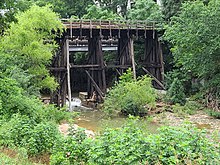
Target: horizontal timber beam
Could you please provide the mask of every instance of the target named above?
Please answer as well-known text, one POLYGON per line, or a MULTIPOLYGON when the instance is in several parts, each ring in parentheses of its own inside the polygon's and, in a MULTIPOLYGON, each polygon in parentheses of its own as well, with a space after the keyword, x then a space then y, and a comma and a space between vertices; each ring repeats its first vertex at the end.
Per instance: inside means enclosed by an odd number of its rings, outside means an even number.
POLYGON ((96 68, 101 66, 99 65, 95 65, 97 64, 91 65, 93 64, 89 65, 91 64, 85 65, 78 65, 70 64, 70 68, 96 68))

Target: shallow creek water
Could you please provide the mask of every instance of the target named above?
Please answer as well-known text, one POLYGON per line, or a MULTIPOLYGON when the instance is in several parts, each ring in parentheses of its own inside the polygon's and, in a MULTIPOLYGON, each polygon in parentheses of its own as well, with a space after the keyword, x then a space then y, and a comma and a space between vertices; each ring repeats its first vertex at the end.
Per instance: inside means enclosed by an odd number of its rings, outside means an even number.
MULTIPOLYGON (((75 124, 77 124, 79 126, 95 132, 99 132, 105 129, 106 128, 117 128, 123 126, 127 121, 128 120, 127 117, 123 116, 112 117, 110 118, 106 116, 103 112, 99 110, 87 109, 80 108, 78 111, 80 112, 80 116, 79 117, 75 119, 75 124)), ((141 128, 143 131, 151 133, 155 133, 157 129, 159 126, 157 123, 151 122, 150 118, 143 118, 138 121, 137 123, 137 127, 141 128)))

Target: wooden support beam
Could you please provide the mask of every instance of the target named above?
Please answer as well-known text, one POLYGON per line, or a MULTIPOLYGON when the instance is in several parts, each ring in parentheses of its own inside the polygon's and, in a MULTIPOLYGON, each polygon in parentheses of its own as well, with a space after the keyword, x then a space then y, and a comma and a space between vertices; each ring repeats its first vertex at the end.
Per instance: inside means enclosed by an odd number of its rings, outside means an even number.
POLYGON ((155 80, 155 83, 156 81, 158 85, 164 90, 165 90, 165 88, 163 84, 154 76, 145 68, 143 67, 141 68, 150 76, 155 80))
POLYGON ((101 66, 97 64, 95 64, 81 65, 75 65, 70 63, 70 68, 96 68, 101 66))
POLYGON ((133 40, 134 39, 130 38, 130 52, 132 65, 133 73, 133 77, 135 81, 136 79, 136 69, 135 64, 134 53, 134 49, 133 40))
MULTIPOLYGON (((129 41, 127 40, 125 44, 124 44, 122 49, 118 48, 119 52, 120 51, 118 56, 117 59, 117 60, 120 59, 123 54, 124 50, 125 52, 125 48, 126 48, 129 41)), ((119 40, 119 42, 120 42, 120 41, 119 40)))
POLYGON ((164 63, 163 58, 163 54, 161 44, 158 40, 159 44, 159 55, 160 57, 159 56, 160 60, 161 69, 160 70, 162 81, 164 81, 164 65, 163 61, 164 63))
POLYGON ((49 70, 52 71, 66 71, 67 70, 66 67, 50 67, 49 70))
POLYGON ((92 82, 95 88, 102 100, 104 100, 104 94, 94 80, 87 70, 85 70, 85 71, 89 78, 92 82))
POLYGON ((116 71, 120 77, 122 75, 116 67, 116 71))
POLYGON ((69 55, 69 39, 66 39, 66 51, 67 65, 67 82, 68 92, 69 106, 69 111, 71 111, 71 91, 70 76, 70 70, 69 55))
POLYGON ((114 68, 125 69, 129 69, 127 68, 131 67, 131 65, 108 65, 104 67, 109 68, 114 68))

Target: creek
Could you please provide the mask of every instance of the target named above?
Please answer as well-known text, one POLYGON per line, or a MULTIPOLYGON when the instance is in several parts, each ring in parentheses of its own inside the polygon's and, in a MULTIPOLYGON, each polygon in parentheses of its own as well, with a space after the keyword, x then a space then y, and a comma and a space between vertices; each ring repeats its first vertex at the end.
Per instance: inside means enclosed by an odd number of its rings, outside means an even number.
MULTIPOLYGON (((76 110, 81 113, 80 114, 75 120, 75 124, 76 124, 79 126, 97 133, 102 131, 106 128, 116 128, 120 127, 124 125, 128 122, 128 117, 127 117, 120 115, 113 117, 107 117, 107 115, 103 112, 101 110, 95 109, 87 109, 80 107, 76 110)), ((143 131, 151 133, 156 133, 157 128, 161 127, 156 123, 152 121, 152 118, 148 117, 144 117, 146 118, 141 118, 141 119, 137 121, 136 126, 142 129, 143 131)))

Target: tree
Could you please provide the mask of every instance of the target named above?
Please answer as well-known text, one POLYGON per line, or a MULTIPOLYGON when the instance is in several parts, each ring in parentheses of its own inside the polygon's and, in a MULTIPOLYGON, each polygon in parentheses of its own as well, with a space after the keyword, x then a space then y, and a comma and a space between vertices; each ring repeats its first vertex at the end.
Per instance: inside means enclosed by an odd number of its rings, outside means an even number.
POLYGON ((91 5, 93 6, 89 6, 87 9, 87 14, 84 15, 83 18, 88 19, 95 19, 110 20, 122 20, 123 18, 117 14, 112 12, 113 11, 100 7, 95 6, 97 5, 91 5))
POLYGON ((207 4, 202 1, 188 2, 183 4, 181 11, 179 15, 172 18, 170 26, 167 27, 165 35, 165 38, 170 41, 173 45, 172 51, 175 59, 176 65, 186 71, 190 71, 194 75, 204 80, 205 80, 205 88, 208 93, 212 95, 212 99, 216 98, 220 99, 220 69, 219 65, 220 57, 219 55, 220 51, 220 39, 219 35, 220 31, 219 27, 220 25, 220 11, 218 6, 220 5, 220 1, 210 0, 211 1, 207 4))
POLYGON ((161 0, 162 8, 162 13, 164 14, 165 18, 165 20, 168 20, 166 21, 170 20, 171 17, 176 15, 180 10, 180 9, 182 2, 187 1, 185 0, 161 0))
POLYGON ((64 18, 70 18, 71 16, 75 16, 79 18, 82 18, 83 15, 86 14, 86 8, 90 5, 94 4, 93 1, 93 0, 59 0, 37 0, 37 2, 36 3, 41 6, 44 6, 49 4, 52 5, 54 11, 58 13, 64 18))
POLYGON ((24 11, 29 8, 29 7, 32 3, 32 0, 16 0, 12 1, 6 0, 4 0, 0 2, 0 33, 6 28, 8 27, 10 22, 15 21, 16 21, 15 17, 13 16, 19 11, 24 11))
POLYGON ((154 1, 150 0, 136 0, 133 7, 128 13, 128 19, 140 20, 157 21, 161 21, 162 19, 162 14, 159 8, 159 7, 154 1))
MULTIPOLYGON (((179 12, 180 14, 180 10, 182 3, 189 1, 194 1, 192 0, 161 0, 162 8, 162 12, 166 21, 170 21, 171 17, 176 16, 179 12)), ((203 0, 201 1, 205 4, 208 4, 209 0, 203 0)))
POLYGON ((30 82, 29 86, 39 89, 45 88, 54 89, 56 88, 56 84, 53 77, 50 76, 46 66, 50 64, 50 61, 53 55, 53 52, 57 46, 54 40, 57 30, 62 30, 63 26, 57 16, 48 6, 44 7, 32 6, 30 9, 23 13, 20 13, 15 16, 15 19, 17 19, 17 23, 11 23, 9 29, 5 31, 4 35, 0 41, 0 53, 6 58, 2 59, 6 62, 0 70, 9 76, 16 75, 12 72, 16 69, 11 68, 19 68, 15 70, 20 70, 20 73, 26 73, 31 77, 29 81, 30 82))
POLYGON ((104 9, 110 10, 114 13, 116 14, 120 14, 122 17, 126 17, 127 13, 127 4, 128 0, 98 0, 98 4, 104 9))

